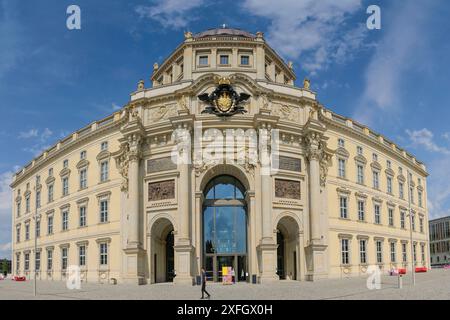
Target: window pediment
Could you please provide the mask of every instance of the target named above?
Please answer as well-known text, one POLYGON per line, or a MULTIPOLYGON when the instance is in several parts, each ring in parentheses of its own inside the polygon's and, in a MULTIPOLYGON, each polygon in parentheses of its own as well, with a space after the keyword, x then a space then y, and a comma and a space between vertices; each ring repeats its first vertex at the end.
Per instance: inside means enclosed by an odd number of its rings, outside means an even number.
POLYGON ((367 199, 368 197, 368 195, 364 193, 358 192, 356 192, 355 195, 357 198, 362 199, 367 199))
POLYGON ((351 191, 350 190, 346 188, 339 187, 337 188, 336 189, 338 193, 338 194, 342 195, 346 195, 346 196, 351 194, 351 191))
POLYGON ((354 157, 354 159, 355 161, 364 165, 367 163, 367 159, 363 156, 362 155, 358 155, 354 157))
POLYGON ((15 198, 16 203, 20 203, 22 199, 22 198, 20 195, 15 198))
POLYGON ((397 176, 397 178, 399 181, 404 183, 406 180, 406 178, 401 174, 397 176))
POLYGON ((357 239, 360 240, 369 240, 369 236, 365 235, 357 235, 357 239))
POLYGON ((372 197, 372 201, 378 204, 381 204, 383 201, 381 198, 377 197, 372 197))
POLYGON ((24 196, 25 198, 29 196, 30 196, 31 192, 32 191, 28 190, 24 193, 24 196))
POLYGON ((55 179, 53 176, 49 176, 46 180, 47 181, 45 181, 47 185, 49 185, 53 183, 54 183, 55 179))
POLYGON ((336 151, 336 155, 337 155, 344 158, 349 158, 350 154, 345 148, 341 147, 339 147, 336 151))
POLYGON ((394 202, 390 201, 388 201, 387 204, 389 207, 394 208, 396 207, 396 204, 394 202))
POLYGON ((89 161, 85 159, 83 159, 79 161, 76 166, 77 169, 81 169, 89 166, 89 161))
POLYGON ((395 172, 390 168, 389 168, 385 170, 386 175, 394 177, 392 176, 395 176, 395 172))
POLYGON ((110 153, 109 151, 105 150, 101 151, 96 157, 97 160, 99 161, 107 159, 109 159, 111 154, 110 153))
POLYGON ((380 171, 382 170, 382 167, 380 163, 376 161, 372 162, 371 165, 372 169, 380 171))
POLYGON ((64 177, 69 176, 71 171, 69 170, 71 169, 65 168, 61 170, 59 174, 61 176, 59 177, 64 177))
POLYGON ((420 186, 417 186, 417 188, 419 191, 423 191, 424 189, 422 185, 418 185, 420 186))

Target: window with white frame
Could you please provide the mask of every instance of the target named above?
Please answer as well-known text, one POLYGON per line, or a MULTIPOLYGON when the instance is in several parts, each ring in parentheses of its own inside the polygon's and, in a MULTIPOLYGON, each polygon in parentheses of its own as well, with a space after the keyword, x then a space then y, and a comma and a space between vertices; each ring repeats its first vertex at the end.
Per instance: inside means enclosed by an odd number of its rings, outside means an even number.
POLYGON ((24 258, 24 269, 25 271, 29 271, 29 267, 30 263, 29 265, 30 259, 30 253, 25 253, 24 258))
POLYGON ((391 262, 394 263, 396 262, 396 246, 395 242, 390 242, 390 250, 391 262))
POLYGON ((420 228, 420 232, 422 233, 424 232, 424 228, 423 219, 421 216, 419 219, 420 228))
POLYGON ((62 213, 62 230, 64 231, 68 230, 69 216, 69 212, 66 210, 65 209, 62 213))
POLYGON ((361 146, 357 146, 357 154, 359 155, 363 155, 363 148, 361 146))
POLYGON ((348 217, 348 201, 347 197, 341 196, 340 199, 340 217, 344 219, 347 219, 348 217))
POLYGON ((342 240, 341 238, 341 263, 344 265, 348 265, 349 263, 349 239, 347 239, 343 238, 342 240))
POLYGON ((67 196, 69 193, 69 179, 68 177, 64 177, 62 180, 62 185, 63 191, 62 189, 63 193, 62 191, 63 196, 67 196))
POLYGON ((108 207, 109 201, 107 200, 101 200, 100 203, 100 222, 103 223, 108 222, 108 207))
POLYGON ((53 216, 48 216, 47 219, 47 231, 48 235, 54 234, 53 233, 53 216))
POLYGON ((404 184, 401 182, 399 182, 399 195, 400 199, 404 199, 404 184))
POLYGON ((50 177, 54 176, 53 175, 53 168, 49 168, 48 171, 49 178, 50 177))
POLYGON ((109 174, 109 161, 104 161, 102 162, 101 163, 101 174, 100 178, 101 182, 104 182, 108 180, 109 174))
POLYGON ((423 244, 421 244, 421 258, 422 262, 425 262, 425 245, 423 244))
POLYGON ((48 185, 48 203, 52 202, 54 198, 53 196, 54 192, 52 191, 54 191, 54 187, 52 183, 51 185, 48 185))
POLYGON ((229 56, 227 55, 220 55, 219 61, 220 65, 229 65, 229 56))
POLYGON ((400 227, 403 229, 405 229, 405 213, 406 212, 402 211, 400 213, 400 227))
POLYGON ((377 240, 376 243, 376 251, 377 263, 383 263, 383 259, 382 246, 382 242, 381 240, 377 240))
POLYGON ((86 214, 87 212, 86 206, 80 206, 79 209, 79 225, 80 227, 84 227, 86 226, 87 218, 86 214))
POLYGON ((41 223, 41 221, 39 220, 37 220, 35 226, 35 235, 36 237, 40 237, 41 223))
POLYGON ((101 143, 101 151, 107 151, 108 149, 108 143, 109 142, 105 141, 101 143))
POLYGON ((407 247, 406 243, 402 243, 402 262, 406 263, 407 261, 407 247))
POLYGON ((346 147, 345 146, 345 142, 344 139, 340 138, 338 140, 338 146, 342 148, 346 147))
POLYGON ((402 175, 403 171, 402 167, 398 167, 399 174, 402 175))
POLYGON ((392 208, 388 208, 388 214, 389 226, 394 226, 394 209, 392 208))
POLYGON ((37 191, 36 194, 36 208, 40 208, 41 206, 41 191, 37 191))
POLYGON ((372 156, 372 160, 375 162, 379 161, 378 160, 378 155, 375 153, 373 153, 372 156))
POLYGON ((80 245, 79 248, 79 266, 85 266, 86 264, 86 245, 80 245))
POLYGON ((16 242, 20 242, 20 230, 21 232, 20 228, 21 230, 20 226, 17 226, 16 229, 16 242))
POLYGON ((61 247, 61 264, 62 270, 66 270, 68 265, 68 249, 67 247, 63 247, 62 249, 61 247))
POLYGON ((338 173, 339 177, 344 178, 345 178, 345 167, 346 163, 345 159, 340 158, 338 161, 338 173))
POLYGON ((31 209, 30 211, 30 195, 27 195, 25 199, 26 201, 25 200, 26 206, 26 213, 30 213, 31 209))
POLYGON ((415 244, 413 244, 413 258, 415 263, 417 261, 416 250, 417 245, 415 244))
POLYGON ((85 168, 83 169, 81 169, 79 173, 80 177, 80 189, 85 189, 87 186, 87 169, 85 168))
POLYGON ((30 226, 28 222, 26 225, 25 223, 25 240, 29 240, 30 238, 30 226))
POLYGON ((20 253, 16 253, 16 270, 17 274, 20 269, 20 253))
POLYGON ((17 202, 17 207, 16 209, 17 213, 17 217, 20 217, 21 213, 21 203, 19 202, 17 202))
POLYGON ((391 177, 387 177, 387 193, 392 194, 392 179, 391 177))
POLYGON ((391 161, 390 160, 386 160, 386 164, 388 169, 391 169, 391 161))
POLYGON ((87 153, 86 151, 81 151, 80 154, 80 159, 82 160, 86 159, 87 153))
POLYGON ((378 189, 379 189, 379 172, 377 171, 373 171, 373 188, 378 189))
POLYGON ((418 205, 421 207, 423 207, 422 196, 422 192, 420 191, 418 191, 418 205))
POLYGON ((360 184, 364 184, 364 169, 363 165, 358 164, 357 167, 357 182, 360 184))
POLYGON ((412 230, 415 231, 415 216, 413 215, 411 215, 411 220, 412 230))
POLYGON ((35 261, 35 265, 36 271, 39 271, 40 270, 41 258, 41 252, 39 251, 36 252, 35 261))
POLYGON ((359 242, 360 256, 360 264, 366 264, 367 262, 367 240, 363 239, 362 238, 359 242))
POLYGON ((69 163, 67 159, 63 161, 63 168, 68 168, 69 163))
POLYGON ((246 66, 250 64, 250 60, 248 55, 242 55, 240 58, 240 64, 242 65, 246 65, 246 66))
POLYGON ((51 249, 47 250, 47 270, 52 270, 53 268, 53 250, 49 250, 51 249))
POLYGON ((361 200, 358 200, 358 220, 360 221, 364 221, 365 219, 365 202, 361 200))
POLYGON ((203 56, 199 56, 199 65, 202 66, 207 66, 208 64, 208 56, 206 55, 201 55, 203 56))
POLYGON ((381 219, 380 206, 379 204, 375 204, 374 207, 374 218, 375 224, 379 224, 381 223, 381 219))
POLYGON ((410 187, 410 193, 411 203, 415 204, 414 203, 414 191, 413 187, 410 187))
POLYGON ((106 243, 100 243, 100 265, 107 265, 108 263, 108 244, 106 243))

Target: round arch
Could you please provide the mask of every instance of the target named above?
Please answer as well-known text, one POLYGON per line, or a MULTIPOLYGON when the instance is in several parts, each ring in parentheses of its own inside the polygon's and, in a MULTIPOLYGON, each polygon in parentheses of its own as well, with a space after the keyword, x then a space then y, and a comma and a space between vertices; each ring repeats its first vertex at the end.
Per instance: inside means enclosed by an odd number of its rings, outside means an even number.
POLYGON ((174 240, 175 232, 173 220, 168 214, 161 214, 154 217, 151 221, 149 233, 150 243, 150 258, 149 256, 150 264, 150 280, 152 283, 167 282, 172 282, 175 275, 174 258, 174 240))
POLYGON ((197 190, 202 192, 205 188, 209 181, 220 175, 227 175, 232 176, 239 180, 247 191, 252 190, 253 181, 250 179, 249 175, 245 172, 239 167, 235 165, 225 164, 218 164, 206 171, 199 177, 198 181, 200 181, 199 185, 197 190))
POLYGON ((282 279, 299 280, 299 256, 301 252, 300 249, 300 238, 299 238, 301 227, 300 221, 296 215, 290 212, 287 212, 280 215, 276 220, 276 224, 277 252, 277 273, 281 280, 282 279))

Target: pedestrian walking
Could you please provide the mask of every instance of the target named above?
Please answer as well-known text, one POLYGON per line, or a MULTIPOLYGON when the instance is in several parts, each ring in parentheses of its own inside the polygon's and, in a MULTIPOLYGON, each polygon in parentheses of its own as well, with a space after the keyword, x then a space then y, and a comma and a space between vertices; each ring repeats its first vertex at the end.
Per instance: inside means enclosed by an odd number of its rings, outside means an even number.
POLYGON ((210 297, 210 295, 206 290, 206 273, 204 269, 202 267, 201 272, 202 288, 202 295, 201 299, 204 299, 204 293, 208 294, 207 295, 207 299, 211 298, 210 297))

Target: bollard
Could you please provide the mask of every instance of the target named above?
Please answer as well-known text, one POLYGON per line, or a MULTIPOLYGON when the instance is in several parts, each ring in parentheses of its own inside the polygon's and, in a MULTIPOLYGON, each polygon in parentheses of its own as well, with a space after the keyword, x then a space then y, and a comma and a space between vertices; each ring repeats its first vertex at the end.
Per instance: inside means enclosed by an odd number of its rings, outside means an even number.
POLYGON ((400 273, 398 276, 398 288, 401 289, 402 289, 402 276, 400 273))

